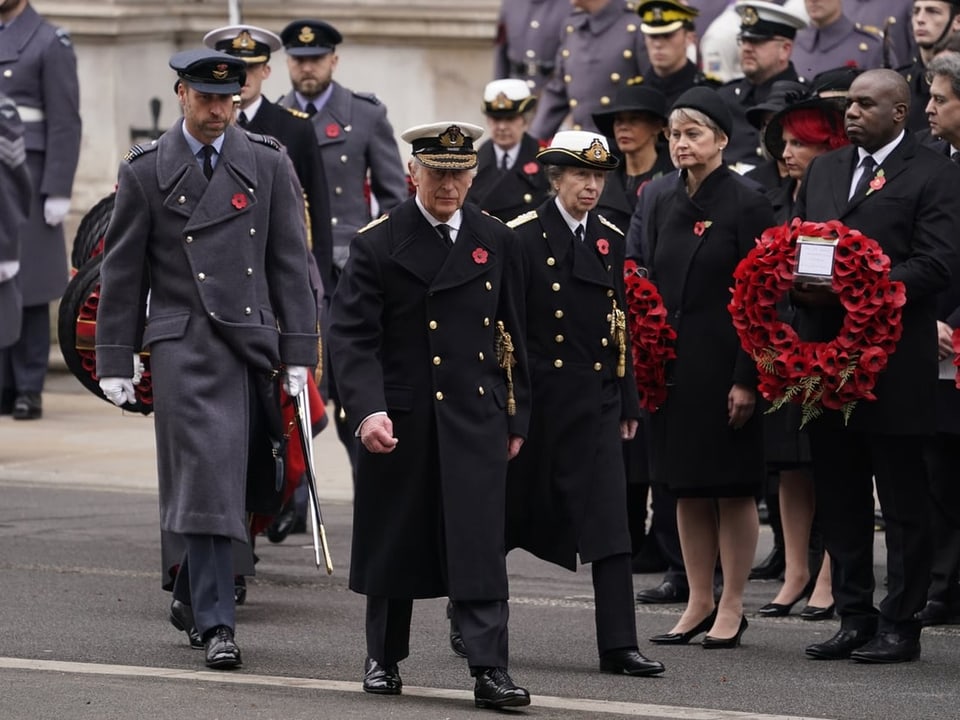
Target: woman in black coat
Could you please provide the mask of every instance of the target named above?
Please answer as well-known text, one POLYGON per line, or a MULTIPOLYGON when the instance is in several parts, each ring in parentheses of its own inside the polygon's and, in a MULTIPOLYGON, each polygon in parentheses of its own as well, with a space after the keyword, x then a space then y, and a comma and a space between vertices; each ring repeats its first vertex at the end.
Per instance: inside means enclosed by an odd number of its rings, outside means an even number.
POLYGON ((735 268, 774 219, 769 201, 760 193, 746 187, 723 163, 723 150, 728 142, 732 121, 726 105, 712 89, 698 87, 685 92, 674 105, 669 118, 670 153, 681 171, 674 188, 658 195, 649 220, 649 270, 664 299, 669 321, 677 333, 676 358, 668 369, 668 396, 652 419, 654 481, 665 482, 677 498, 677 521, 690 590, 687 607, 671 632, 650 639, 660 644, 684 644, 705 630, 704 648, 736 647, 747 624, 743 612, 743 594, 754 555, 759 528, 755 499, 764 476, 762 420, 754 413, 756 398, 756 367, 741 347, 727 309, 735 268), (713 576, 718 554, 725 584, 718 605, 714 603, 713 576))

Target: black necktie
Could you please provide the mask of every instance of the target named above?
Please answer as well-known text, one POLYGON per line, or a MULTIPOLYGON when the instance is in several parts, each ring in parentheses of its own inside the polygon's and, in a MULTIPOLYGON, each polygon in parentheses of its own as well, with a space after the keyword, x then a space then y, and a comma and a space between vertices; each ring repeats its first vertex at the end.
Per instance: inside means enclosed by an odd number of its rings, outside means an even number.
POLYGON ((500 170, 505 173, 509 168, 509 156, 507 153, 503 153, 502 157, 501 155, 500 170))
POLYGON ((241 127, 246 128, 249 121, 244 111, 241 111, 238 118, 238 123, 241 127))
POLYGON ((451 248, 453 244, 449 225, 441 223, 436 226, 436 229, 440 235, 444 242, 447 248, 451 248))
POLYGON ((309 102, 305 107, 305 111, 308 116, 314 116, 317 112, 317 108, 313 102, 309 102))
POLYGON ((203 172, 208 181, 211 177, 214 170, 212 162, 212 157, 215 152, 213 145, 204 145, 202 150, 203 154, 203 172))
POLYGON ((582 242, 584 237, 584 228, 582 224, 579 224, 575 230, 575 235, 577 239, 582 242))
POLYGON ((873 157, 868 155, 860 162, 863 169, 863 173, 858 181, 856 188, 852 197, 865 193, 868 186, 874 175, 875 170, 877 166, 873 157))

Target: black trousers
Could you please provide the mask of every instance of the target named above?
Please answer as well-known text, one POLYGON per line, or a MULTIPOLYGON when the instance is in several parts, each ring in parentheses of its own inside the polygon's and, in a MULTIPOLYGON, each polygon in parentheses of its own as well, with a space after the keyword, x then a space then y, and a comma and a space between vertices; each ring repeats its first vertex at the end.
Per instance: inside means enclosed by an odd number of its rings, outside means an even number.
POLYGON ((233 544, 230 538, 216 535, 182 534, 182 538, 186 547, 173 589, 173 597, 182 602, 191 605, 197 629, 202 636, 208 631, 220 625, 235 629, 234 571, 233 566, 233 544))
POLYGON ((636 623, 630 554, 624 553, 607 557, 593 562, 591 568, 594 591, 595 607, 595 618, 598 650, 601 655, 608 651, 623 648, 637 648, 636 623))
POLYGON ((960 485, 957 474, 960 463, 960 435, 939 433, 925 446, 925 457, 929 475, 932 502, 930 512, 932 541, 934 546, 928 600, 943 602, 953 610, 960 608, 960 511, 960 485))
POLYGON ((21 336, 16 343, 0 350, 0 389, 14 394, 42 392, 48 367, 51 340, 50 329, 50 304, 23 307, 21 336))
POLYGON ((928 482, 923 457, 924 437, 881 435, 848 431, 828 417, 815 423, 810 432, 818 513, 825 545, 832 558, 833 593, 842 628, 872 631, 876 630, 919 636, 921 626, 914 616, 925 604, 931 561, 928 482), (874 519, 874 479, 886 527, 887 563, 887 594, 880 604, 879 614, 873 603, 875 580, 873 567, 874 519))
MULTIPOLYGON (((507 601, 453 601, 453 619, 460 629, 472 675, 480 668, 508 667, 508 624, 509 610, 507 601)), ((409 639, 413 600, 409 598, 389 598, 367 595, 366 622, 367 655, 382 665, 390 665, 400 662, 409 655, 409 639)))

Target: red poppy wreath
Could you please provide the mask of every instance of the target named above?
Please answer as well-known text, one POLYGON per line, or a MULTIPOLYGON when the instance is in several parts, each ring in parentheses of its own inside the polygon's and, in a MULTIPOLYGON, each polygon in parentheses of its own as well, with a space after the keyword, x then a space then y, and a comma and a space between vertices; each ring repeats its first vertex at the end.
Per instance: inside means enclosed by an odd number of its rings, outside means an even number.
POLYGON ((827 409, 840 410, 846 423, 858 400, 876 400, 872 390, 902 334, 902 308, 906 300, 904 284, 889 279, 890 260, 874 240, 836 221, 816 223, 794 219, 792 223, 766 229, 752 251, 740 262, 734 274, 733 297, 728 307, 744 350, 756 361, 759 373, 758 391, 772 403, 769 413, 792 401, 802 407, 801 427, 827 409), (777 302, 793 286, 797 238, 801 236, 837 239, 832 286, 846 314, 837 336, 829 342, 801 342, 794 328, 778 318, 777 302))
POLYGON ((638 265, 632 260, 626 260, 624 266, 625 287, 628 310, 628 325, 630 333, 634 372, 638 389, 641 407, 651 412, 657 411, 667 397, 665 364, 677 356, 673 344, 676 339, 676 332, 667 322, 667 312, 656 286, 649 280, 638 273, 638 265))

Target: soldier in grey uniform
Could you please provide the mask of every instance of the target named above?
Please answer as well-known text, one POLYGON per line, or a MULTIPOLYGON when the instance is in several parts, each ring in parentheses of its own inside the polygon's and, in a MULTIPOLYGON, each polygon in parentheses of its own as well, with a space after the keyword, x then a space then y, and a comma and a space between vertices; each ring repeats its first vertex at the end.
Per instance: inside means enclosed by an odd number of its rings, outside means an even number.
MULTIPOLYGON (((335 48, 344 38, 331 24, 319 20, 303 19, 291 21, 280 34, 287 56, 287 62, 293 89, 279 101, 280 106, 299 109, 311 116, 327 175, 333 232, 333 261, 332 284, 326 291, 331 295, 348 257, 350 244, 357 231, 372 220, 366 189, 366 182, 381 212, 388 212, 409 196, 403 165, 385 107, 374 95, 349 90, 332 79, 338 60, 335 48)), ((357 441, 343 412, 336 389, 336 379, 327 362, 330 399, 334 401, 337 432, 355 469, 357 441)))
POLYGON ((882 33, 890 58, 884 67, 895 67, 893 58, 899 58, 901 63, 905 62, 916 54, 917 48, 911 29, 912 4, 907 0, 844 0, 844 14, 852 21, 873 34, 882 33))
POLYGON ((556 66, 556 56, 559 46, 564 20, 571 14, 570 0, 502 0, 499 14, 494 59, 494 79, 516 78, 526 82, 532 94, 537 95, 553 74, 556 66))
POLYGON ((618 88, 628 79, 647 74, 649 64, 638 17, 632 4, 621 0, 571 0, 575 11, 569 16, 563 29, 554 76, 543 89, 530 132, 537 139, 547 140, 559 129, 569 113, 573 130, 597 131, 592 119, 592 113, 600 112, 610 103, 618 88))
POLYGON ((26 154, 23 137, 23 127, 14 102, 0 93, 0 317, 4 318, 0 326, 0 348, 8 347, 19 338, 21 323, 22 301, 18 278, 20 262, 19 232, 30 211, 31 185, 25 162, 26 154))
POLYGON ((28 168, 33 184, 33 199, 28 221, 21 231, 21 253, 20 284, 23 301, 21 338, 11 347, 0 351, 0 379, 3 383, 0 412, 12 410, 15 419, 34 419, 42 416, 42 393, 47 369, 50 347, 50 316, 49 303, 63 294, 69 279, 62 223, 69 210, 73 180, 79 158, 81 127, 76 59, 69 35, 43 19, 27 0, 2 0, 0 8, 0 91, 16 103, 23 124, 28 168))
POLYGON ((884 67, 898 67, 896 57, 891 49, 884 50, 883 33, 874 27, 869 28, 856 23, 844 14, 843 0, 805 0, 805 6, 810 19, 810 26, 797 32, 792 58, 800 80, 808 82, 820 72, 844 66, 872 69, 884 67))
POLYGON ((803 18, 789 10, 772 3, 759 0, 740 0, 735 7, 742 20, 738 37, 740 62, 744 77, 725 84, 718 91, 730 108, 733 120, 733 130, 724 153, 724 161, 743 174, 765 160, 757 129, 748 120, 746 114, 748 109, 767 101, 774 83, 781 80, 798 80, 791 58, 794 47, 793 39, 806 22, 803 18))
POLYGON ((906 128, 913 133, 928 130, 926 107, 930 100, 930 83, 927 77, 926 68, 936 53, 941 42, 951 34, 960 30, 960 0, 914 0, 911 22, 912 31, 917 47, 917 51, 911 63, 900 67, 898 71, 906 79, 911 91, 911 102, 906 128))
POLYGON ((105 240, 96 341, 97 372, 104 395, 120 407, 134 399, 132 353, 150 348, 162 530, 182 535, 186 548, 173 590, 172 619, 187 629, 195 627, 204 644, 206 665, 219 670, 239 667, 242 655, 234 639, 235 611, 232 541, 246 540, 246 479, 264 477, 251 469, 272 464, 273 443, 283 432, 279 406, 279 374, 288 395, 294 398, 306 386, 308 370, 317 364, 317 307, 309 284, 303 196, 288 156, 276 139, 246 132, 232 125, 234 96, 245 82, 245 62, 206 48, 176 53, 169 62, 180 78, 175 86, 184 117, 149 147, 134 147, 120 166, 115 207, 105 240))

